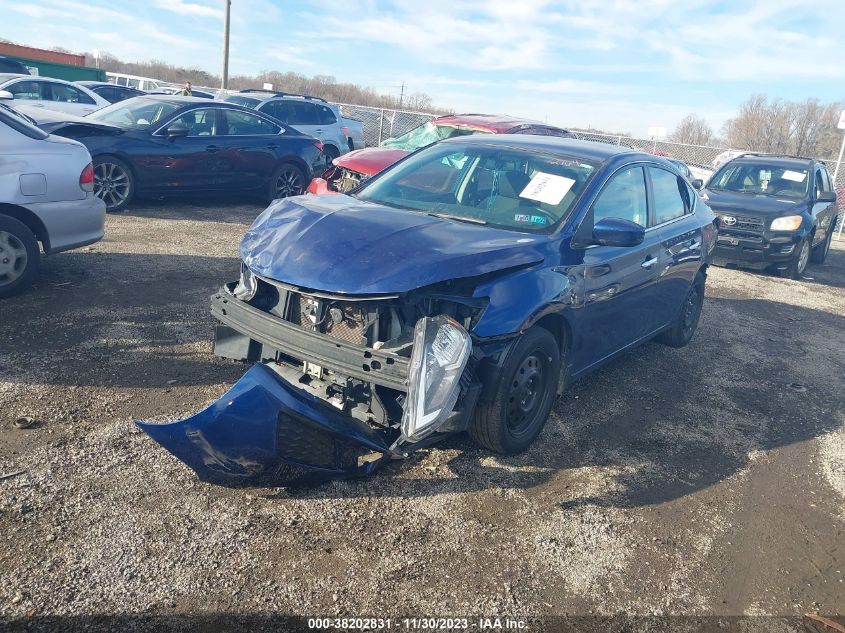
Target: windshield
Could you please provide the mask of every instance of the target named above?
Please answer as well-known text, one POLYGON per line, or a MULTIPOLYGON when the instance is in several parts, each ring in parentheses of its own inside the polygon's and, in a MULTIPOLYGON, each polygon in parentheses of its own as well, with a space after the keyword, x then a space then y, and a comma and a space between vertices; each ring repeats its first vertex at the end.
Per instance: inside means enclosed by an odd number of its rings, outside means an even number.
POLYGON ((808 193, 808 170, 794 167, 789 168, 763 163, 758 163, 740 162, 742 163, 728 163, 718 172, 713 177, 708 184, 707 189, 732 192, 751 195, 801 199, 808 193))
POLYGON ((576 157, 538 153, 521 149, 493 147, 476 144, 448 143, 428 148, 390 168, 355 193, 359 199, 394 207, 438 215, 460 220, 531 232, 546 231, 566 215, 594 172, 595 166, 576 157))
POLYGON ((178 109, 182 107, 183 104, 141 97, 135 97, 106 107, 89 114, 87 118, 111 124, 129 130, 145 130, 156 124, 165 120, 178 109))
POLYGON ((231 95, 233 96, 228 96, 223 99, 226 102, 250 108, 254 108, 260 103, 259 99, 236 95, 231 95))
POLYGON ((427 122, 398 137, 387 140, 381 144, 384 147, 413 151, 444 139, 449 138, 477 133, 479 131, 448 126, 440 126, 436 125, 431 122, 427 122))

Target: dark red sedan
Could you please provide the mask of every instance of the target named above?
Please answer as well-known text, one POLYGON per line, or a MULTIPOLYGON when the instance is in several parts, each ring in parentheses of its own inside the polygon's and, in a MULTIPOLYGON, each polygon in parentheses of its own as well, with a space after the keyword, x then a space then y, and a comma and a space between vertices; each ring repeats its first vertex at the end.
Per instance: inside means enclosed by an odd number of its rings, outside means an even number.
POLYGON ((381 147, 369 148, 353 151, 333 160, 331 165, 322 176, 313 180, 308 188, 309 193, 318 194, 347 192, 363 180, 383 170, 411 152, 444 139, 473 134, 523 134, 572 138, 577 138, 576 134, 568 130, 536 121, 502 115, 470 114, 439 116, 396 138, 390 139, 382 143, 381 147))

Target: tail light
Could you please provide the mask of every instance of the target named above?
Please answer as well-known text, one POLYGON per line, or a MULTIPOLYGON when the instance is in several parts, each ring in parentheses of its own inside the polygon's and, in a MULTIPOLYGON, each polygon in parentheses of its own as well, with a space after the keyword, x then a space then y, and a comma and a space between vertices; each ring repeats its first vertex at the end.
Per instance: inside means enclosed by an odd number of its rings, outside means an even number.
POLYGON ((94 169, 92 163, 89 162, 82 171, 79 178, 79 184, 81 189, 86 192, 92 192, 94 188, 94 169))
POLYGON ((320 152, 323 152, 324 144, 318 140, 313 140, 312 143, 320 152))
POLYGON ((346 126, 341 126, 341 129, 342 133, 345 137, 349 137, 349 128, 346 126))

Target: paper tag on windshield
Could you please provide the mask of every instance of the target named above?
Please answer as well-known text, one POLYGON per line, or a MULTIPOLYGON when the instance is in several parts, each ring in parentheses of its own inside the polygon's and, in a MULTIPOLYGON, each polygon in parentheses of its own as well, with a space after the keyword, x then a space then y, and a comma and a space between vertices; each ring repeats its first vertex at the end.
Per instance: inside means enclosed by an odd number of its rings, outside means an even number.
POLYGON ((537 172, 528 184, 519 195, 520 197, 538 201, 550 205, 557 205, 570 190, 576 181, 569 178, 542 172, 537 172))
POLYGON ((785 170, 782 175, 782 178, 788 180, 796 182, 803 182, 806 177, 806 173, 803 173, 789 170, 785 170))

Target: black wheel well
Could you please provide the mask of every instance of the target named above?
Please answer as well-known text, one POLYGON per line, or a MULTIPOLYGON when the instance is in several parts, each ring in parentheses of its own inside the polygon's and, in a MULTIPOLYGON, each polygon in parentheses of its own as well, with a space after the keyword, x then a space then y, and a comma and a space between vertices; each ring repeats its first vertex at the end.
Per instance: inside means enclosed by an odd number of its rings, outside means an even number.
POLYGON ((533 326, 539 326, 549 331, 555 338, 559 345, 562 358, 566 355, 572 340, 570 325, 564 316, 558 313, 550 313, 542 317, 533 324, 533 326))
POLYGON ((0 203, 0 215, 5 215, 13 218, 21 222, 27 226, 41 243, 45 252, 49 252, 50 248, 49 235, 43 223, 37 215, 23 207, 11 204, 0 203))

